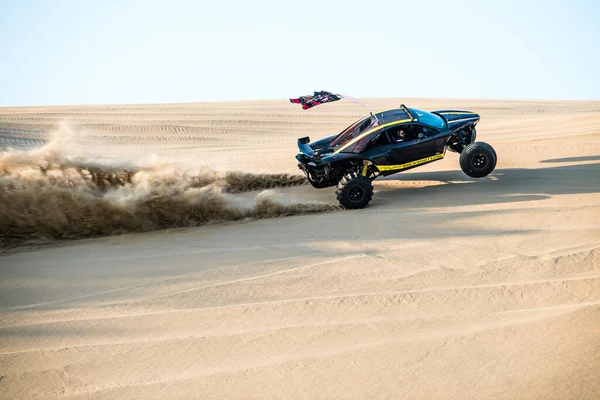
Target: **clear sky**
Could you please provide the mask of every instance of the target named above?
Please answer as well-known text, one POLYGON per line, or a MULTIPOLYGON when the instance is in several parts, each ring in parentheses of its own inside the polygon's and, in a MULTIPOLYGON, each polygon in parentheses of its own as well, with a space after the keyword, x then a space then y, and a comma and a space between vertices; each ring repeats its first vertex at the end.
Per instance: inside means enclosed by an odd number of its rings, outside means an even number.
POLYGON ((426 1, 328 0, 104 0, 0 0, 0 106, 30 105, 154 103, 260 99, 281 99, 310 93, 314 90, 327 90, 356 97, 417 97, 539 99, 600 99, 600 0, 545 1, 479 0, 426 1))

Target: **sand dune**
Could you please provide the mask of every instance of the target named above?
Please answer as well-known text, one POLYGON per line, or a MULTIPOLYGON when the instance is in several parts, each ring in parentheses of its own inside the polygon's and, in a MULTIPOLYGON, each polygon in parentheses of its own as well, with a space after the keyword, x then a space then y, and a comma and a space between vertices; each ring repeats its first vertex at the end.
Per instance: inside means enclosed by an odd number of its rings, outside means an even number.
POLYGON ((0 109, 0 146, 11 150, 2 154, 2 233, 24 226, 20 238, 89 237, 89 221, 106 225, 99 238, 40 245, 16 241, 0 255, 0 398, 119 399, 219 398, 262 399, 598 399, 600 391, 600 102, 583 102, 388 99, 366 101, 375 110, 391 108, 402 102, 427 109, 454 108, 474 110, 482 115, 477 138, 493 145, 500 159, 493 175, 477 181, 461 173, 455 153, 433 164, 377 181, 374 199, 365 211, 336 211, 332 189, 314 190, 297 179, 295 138, 309 134, 313 139, 341 130, 363 113, 353 104, 336 103, 303 111, 285 101, 155 105, 29 107, 0 109), (106 197, 123 188, 116 175, 126 170, 135 181, 133 209, 106 223, 114 209, 96 214, 106 197), (203 216, 216 203, 239 212, 203 225, 184 218, 192 210, 203 216), (68 179, 72 202, 43 200, 39 191, 62 185, 68 179), (7 194, 32 181, 45 184, 31 187, 21 205, 7 194), (73 134, 56 141, 50 136, 64 120, 73 134), (40 174, 38 166, 51 158, 51 175, 40 174), (197 202, 208 188, 218 203, 197 202), (20 207, 40 210, 39 214, 19 214, 20 207), (155 206, 166 206, 158 218, 155 206), (126 231, 146 233, 109 235, 126 231))

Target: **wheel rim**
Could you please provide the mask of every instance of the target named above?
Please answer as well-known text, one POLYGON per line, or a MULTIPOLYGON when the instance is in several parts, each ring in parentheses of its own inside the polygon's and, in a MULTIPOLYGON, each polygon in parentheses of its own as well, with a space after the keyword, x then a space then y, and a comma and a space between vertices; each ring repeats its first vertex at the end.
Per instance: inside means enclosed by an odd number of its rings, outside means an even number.
POLYGON ((480 170, 486 167, 488 163, 488 158, 485 154, 481 153, 478 153, 473 156, 471 160, 471 165, 474 169, 479 170, 480 170))
POLYGON ((365 192, 363 188, 359 186, 356 186, 351 188, 348 194, 351 201, 356 202, 361 201, 364 196, 365 192))

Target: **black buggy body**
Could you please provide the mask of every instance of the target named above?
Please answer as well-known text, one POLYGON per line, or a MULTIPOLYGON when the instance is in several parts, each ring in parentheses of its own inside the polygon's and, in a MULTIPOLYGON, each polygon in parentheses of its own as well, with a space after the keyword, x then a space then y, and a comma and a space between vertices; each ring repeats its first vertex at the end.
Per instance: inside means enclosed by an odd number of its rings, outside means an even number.
MULTIPOLYGON (((479 115, 471 111, 443 110, 431 112, 410 108, 402 104, 399 108, 372 114, 357 121, 338 134, 313 142, 308 137, 298 138, 298 145, 300 152, 297 156, 298 166, 305 174, 310 183, 316 188, 323 188, 337 185, 337 197, 341 205, 346 208, 362 208, 368 204, 372 197, 373 189, 371 182, 379 176, 385 176, 400 172, 444 158, 447 150, 459 153, 461 169, 470 177, 481 178, 492 172, 496 164, 496 153, 490 145, 482 142, 476 142, 476 125, 480 119, 479 115)), ((306 109, 316 105, 313 99, 313 106, 302 106, 306 109)))

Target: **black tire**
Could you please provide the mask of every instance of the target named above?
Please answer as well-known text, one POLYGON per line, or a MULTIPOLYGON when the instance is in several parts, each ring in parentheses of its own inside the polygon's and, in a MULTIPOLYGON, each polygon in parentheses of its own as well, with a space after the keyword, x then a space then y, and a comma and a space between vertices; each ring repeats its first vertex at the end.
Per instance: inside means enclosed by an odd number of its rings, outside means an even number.
POLYGON ((474 142, 465 147, 460 155, 460 160, 459 160, 461 168, 466 175, 475 178, 485 177, 493 171, 496 165, 497 160, 497 156, 493 148, 489 144, 482 142, 474 142))
POLYGON ((341 206, 347 209, 358 209, 363 208, 371 201, 373 194, 373 188, 370 180, 365 177, 357 175, 353 172, 351 172, 343 177, 338 184, 336 194, 338 200, 341 206))
POLYGON ((470 139, 470 143, 475 143, 476 139, 476 128, 474 127, 472 127, 471 135, 470 139))

